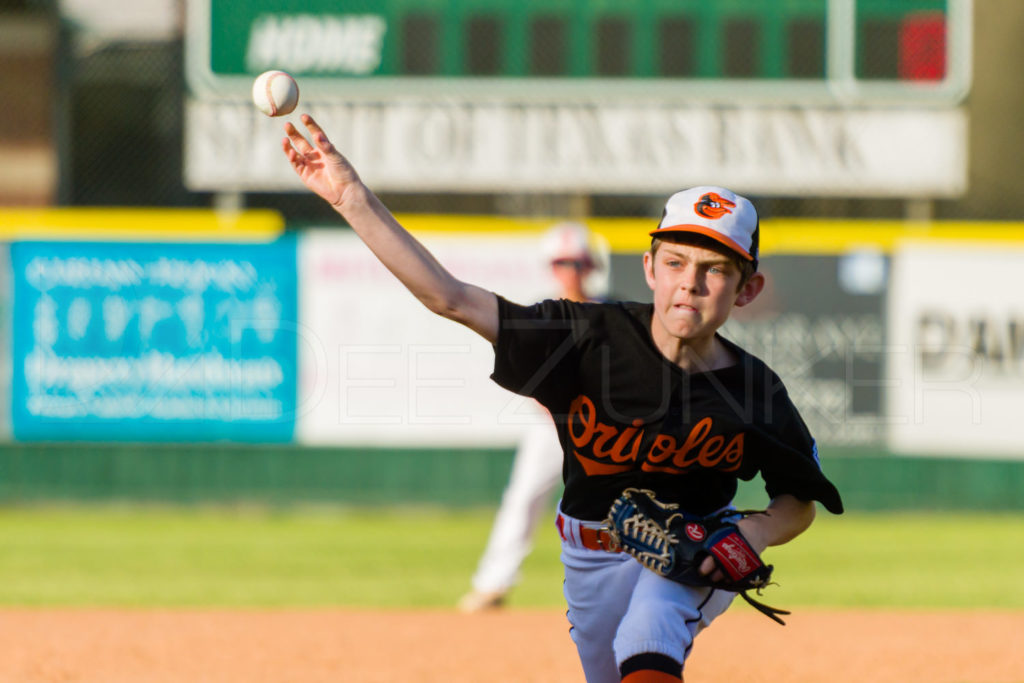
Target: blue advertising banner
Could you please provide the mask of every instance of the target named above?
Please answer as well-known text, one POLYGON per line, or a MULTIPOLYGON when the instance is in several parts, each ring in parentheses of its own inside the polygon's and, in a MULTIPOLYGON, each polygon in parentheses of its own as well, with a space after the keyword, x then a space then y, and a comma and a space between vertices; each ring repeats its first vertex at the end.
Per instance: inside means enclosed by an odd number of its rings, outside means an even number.
POLYGON ((293 438, 296 402, 297 312, 296 246, 293 236, 268 244, 197 244, 16 242, 10 247, 14 289, 12 407, 13 436, 19 440, 213 441, 286 442, 293 438))

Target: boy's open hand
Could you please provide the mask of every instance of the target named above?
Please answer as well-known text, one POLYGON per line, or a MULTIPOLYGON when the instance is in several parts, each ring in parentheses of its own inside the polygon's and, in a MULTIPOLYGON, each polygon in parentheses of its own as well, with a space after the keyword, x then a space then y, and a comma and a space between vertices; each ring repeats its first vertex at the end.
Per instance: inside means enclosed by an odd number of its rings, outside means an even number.
POLYGON ((360 179, 355 169, 349 162, 334 146, 319 125, 307 114, 303 114, 300 119, 308 130, 312 144, 289 122, 284 125, 287 136, 282 142, 283 149, 291 165, 307 187, 339 210, 345 201, 347 190, 360 184, 360 179))

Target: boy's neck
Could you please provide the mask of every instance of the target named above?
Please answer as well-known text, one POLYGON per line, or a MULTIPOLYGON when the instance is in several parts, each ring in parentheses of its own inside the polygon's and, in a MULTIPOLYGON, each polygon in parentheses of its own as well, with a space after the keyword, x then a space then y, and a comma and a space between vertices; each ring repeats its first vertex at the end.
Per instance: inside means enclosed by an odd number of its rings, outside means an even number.
POLYGON ((582 290, 569 288, 562 291, 561 298, 579 303, 588 301, 587 297, 583 294, 582 290))
POLYGON ((716 335, 700 340, 684 340, 674 337, 668 336, 662 340, 657 333, 653 334, 655 345, 666 358, 686 372, 691 374, 721 369, 732 365, 736 362, 733 352, 726 347, 716 335))

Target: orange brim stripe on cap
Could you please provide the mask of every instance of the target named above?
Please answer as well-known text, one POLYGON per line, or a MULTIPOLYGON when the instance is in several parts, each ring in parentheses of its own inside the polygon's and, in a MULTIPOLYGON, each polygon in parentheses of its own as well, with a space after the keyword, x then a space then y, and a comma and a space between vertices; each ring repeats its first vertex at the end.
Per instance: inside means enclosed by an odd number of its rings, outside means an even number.
POLYGON ((753 257, 740 245, 737 242, 725 235, 712 229, 703 226, 687 224, 682 224, 658 229, 650 232, 650 236, 656 236, 661 233, 672 232, 688 232, 701 234, 717 241, 735 251, 748 261, 753 261, 753 257))

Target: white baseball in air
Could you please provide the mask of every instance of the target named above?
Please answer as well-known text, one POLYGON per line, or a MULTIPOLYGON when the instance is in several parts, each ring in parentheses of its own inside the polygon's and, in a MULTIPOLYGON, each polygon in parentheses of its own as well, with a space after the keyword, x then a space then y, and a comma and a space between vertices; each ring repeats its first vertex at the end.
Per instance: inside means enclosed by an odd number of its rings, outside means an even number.
POLYGON ((252 96, 255 106, 262 112, 268 116, 273 117, 286 115, 292 112, 297 106, 299 97, 299 90, 296 82, 290 74, 279 70, 270 70, 259 75, 253 83, 252 96))

